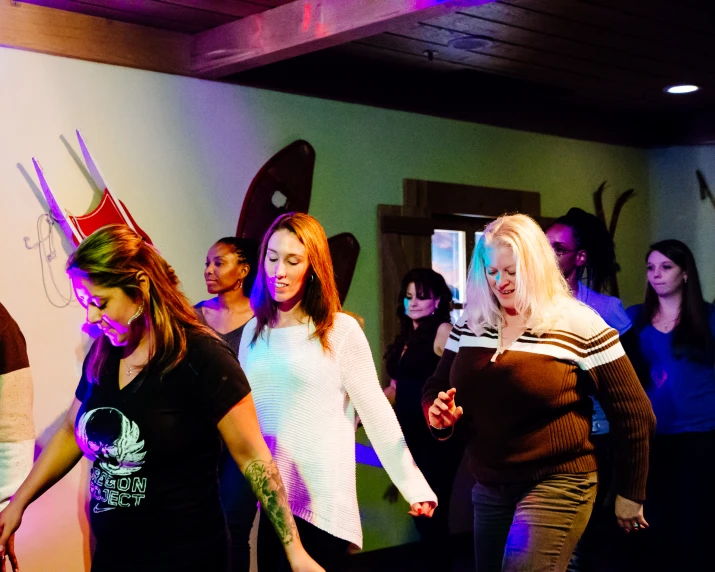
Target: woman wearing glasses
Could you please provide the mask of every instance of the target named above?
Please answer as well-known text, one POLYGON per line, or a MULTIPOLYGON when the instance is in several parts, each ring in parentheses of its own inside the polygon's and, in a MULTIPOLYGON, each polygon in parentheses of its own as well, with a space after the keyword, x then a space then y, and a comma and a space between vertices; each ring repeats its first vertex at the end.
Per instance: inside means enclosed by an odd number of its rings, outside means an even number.
MULTIPOLYGON (((559 267, 574 297, 596 311, 608 325, 618 331, 626 353, 630 355, 635 345, 632 332, 628 334, 632 324, 620 300, 603 292, 617 269, 613 242, 604 222, 594 215, 579 208, 571 208, 566 215, 559 217, 547 231, 546 235, 556 254, 559 267)), ((613 551, 619 543, 620 536, 613 514, 614 497, 609 492, 613 467, 613 455, 608 419, 598 400, 593 398, 592 434, 591 440, 596 447, 595 453, 598 461, 599 485, 592 515, 588 525, 574 552, 569 568, 569 572, 584 572, 609 566, 613 551)))

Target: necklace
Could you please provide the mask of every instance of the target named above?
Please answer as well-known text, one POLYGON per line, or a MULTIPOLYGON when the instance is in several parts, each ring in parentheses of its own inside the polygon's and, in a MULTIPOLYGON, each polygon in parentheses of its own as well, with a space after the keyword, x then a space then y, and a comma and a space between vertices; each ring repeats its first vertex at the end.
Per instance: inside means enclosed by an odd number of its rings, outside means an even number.
POLYGON ((660 330, 661 328, 666 334, 676 325, 679 320, 679 316, 674 319, 669 321, 664 321, 661 317, 653 320, 653 325, 658 325, 660 330))
POLYGON ((135 365, 133 366, 129 364, 123 358, 119 361, 122 361, 124 364, 125 369, 126 367, 126 375, 131 377, 134 372, 138 372, 146 366, 146 364, 135 365))

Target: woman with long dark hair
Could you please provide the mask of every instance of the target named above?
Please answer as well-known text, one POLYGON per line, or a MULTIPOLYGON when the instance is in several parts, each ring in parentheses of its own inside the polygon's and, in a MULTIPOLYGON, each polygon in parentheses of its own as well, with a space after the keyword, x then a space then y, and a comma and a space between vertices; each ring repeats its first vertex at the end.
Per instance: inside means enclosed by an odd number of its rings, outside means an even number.
POLYGON ((86 357, 76 395, 62 424, 42 452, 29 475, 0 516, 0 547, 18 527, 27 506, 63 477, 85 454, 94 462, 90 474, 90 522, 97 545, 92 560, 92 572, 136 571, 149 572, 228 571, 229 554, 224 516, 219 499, 217 466, 222 439, 245 475, 278 533, 293 570, 322 570, 304 551, 288 506, 282 479, 260 433, 249 385, 231 349, 199 321, 172 268, 154 247, 125 225, 109 225, 86 237, 69 259, 66 267, 78 301, 86 310, 86 320, 103 331, 86 357))
MULTIPOLYGON (((410 514, 431 516, 437 499, 412 459, 394 414, 381 390, 367 340, 357 320, 342 312, 326 235, 318 221, 304 213, 287 213, 277 218, 266 233, 261 244, 258 273, 250 301, 256 316, 245 327, 238 356, 251 385, 262 432, 270 447, 284 480, 291 509, 295 515, 301 538, 320 564, 328 570, 339 570, 350 543, 361 547, 362 537, 356 490, 354 419, 357 411, 373 446, 388 473, 411 506, 410 514)), ((277 546, 278 539, 263 518, 259 530, 258 564, 261 571, 284 570, 277 546)))
MULTIPOLYGON (((250 304, 250 295, 257 270, 257 260, 258 242, 251 239, 225 237, 218 240, 208 251, 205 265, 204 276, 208 292, 216 297, 198 303, 195 307, 202 322, 214 330, 232 349, 237 357, 241 337, 245 324, 254 316, 250 304)), ((249 537, 257 510, 257 501, 250 486, 231 456, 230 451, 224 447, 219 462, 220 495, 230 535, 232 572, 247 572, 250 568, 250 554, 249 537)))
POLYGON ((646 255, 647 279, 645 303, 628 309, 638 335, 641 357, 641 379, 644 383, 658 422, 652 450, 648 492, 648 509, 653 525, 648 535, 646 558, 652 558, 653 570, 692 570, 710 559, 710 521, 715 508, 715 343, 715 307, 703 299, 698 270, 690 249, 679 240, 662 240, 652 245, 646 255))
MULTIPOLYGON (((449 540, 449 501, 455 474, 461 459, 462 449, 457 441, 438 442, 432 436, 425 422, 421 405, 422 390, 425 382, 433 373, 442 354, 451 330, 450 314, 452 303, 451 291, 440 274, 429 268, 418 268, 409 271, 402 279, 397 310, 401 330, 387 350, 385 358, 387 370, 391 378, 391 386, 386 393, 394 392, 394 408, 408 446, 418 466, 443 505, 431 520, 415 518, 414 522, 428 555, 439 544, 449 540)), ((389 491, 388 498, 393 499, 396 491, 389 491)), ((444 565, 444 559, 440 555, 440 560, 444 565)))

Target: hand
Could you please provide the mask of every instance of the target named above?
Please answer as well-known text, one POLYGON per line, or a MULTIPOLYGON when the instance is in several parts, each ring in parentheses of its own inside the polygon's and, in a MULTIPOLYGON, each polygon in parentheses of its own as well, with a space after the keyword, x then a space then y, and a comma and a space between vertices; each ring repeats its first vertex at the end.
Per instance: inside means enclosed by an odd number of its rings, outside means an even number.
POLYGON ((435 501, 427 501, 423 502, 419 502, 411 504, 411 510, 407 513, 413 516, 421 516, 431 518, 437 505, 435 501))
MULTIPOLYGON (((11 567, 13 572, 19 572, 19 567, 17 559, 14 548, 14 532, 9 538, 6 544, 6 548, 7 558, 10 562, 11 567)), ((0 565, 0 572, 7 572, 5 555, 0 557, 1 558, 0 565)))
POLYGON ((383 389, 385 395, 391 405, 394 405, 396 397, 396 389, 395 382, 396 381, 392 380, 391 384, 383 389))
POLYGON ((463 408, 455 406, 455 399, 456 389, 452 388, 445 392, 440 392, 434 402, 428 411, 429 415, 429 422, 431 426, 438 429, 452 427, 463 414, 463 408))
POLYGON ((22 520, 23 509, 11 501, 6 508, 0 514, 0 572, 6 572, 6 561, 5 557, 7 554, 13 571, 18 572, 19 568, 14 549, 14 533, 20 525, 22 520))
POLYGON ((301 545, 299 549, 288 550, 286 551, 290 554, 289 559, 292 572, 326 572, 319 564, 312 559, 301 545))
POLYGON ((649 526, 643 515, 643 505, 625 498, 617 494, 615 505, 615 511, 617 520, 620 527, 627 533, 648 528, 649 526))

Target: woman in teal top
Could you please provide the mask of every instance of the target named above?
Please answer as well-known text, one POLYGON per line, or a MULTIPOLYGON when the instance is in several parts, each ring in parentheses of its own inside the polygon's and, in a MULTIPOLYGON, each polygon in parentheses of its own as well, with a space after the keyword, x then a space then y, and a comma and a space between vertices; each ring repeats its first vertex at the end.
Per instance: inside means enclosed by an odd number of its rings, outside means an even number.
POLYGON ((657 419, 656 437, 652 448, 647 501, 651 527, 643 538, 647 545, 643 557, 650 560, 649 570, 695 570, 700 564, 709 560, 708 545, 711 515, 715 509, 715 332, 715 307, 704 301, 694 257, 688 247, 678 240, 665 240, 651 245, 647 257, 647 284, 644 304, 631 307, 628 311, 639 339, 639 372, 657 419))

